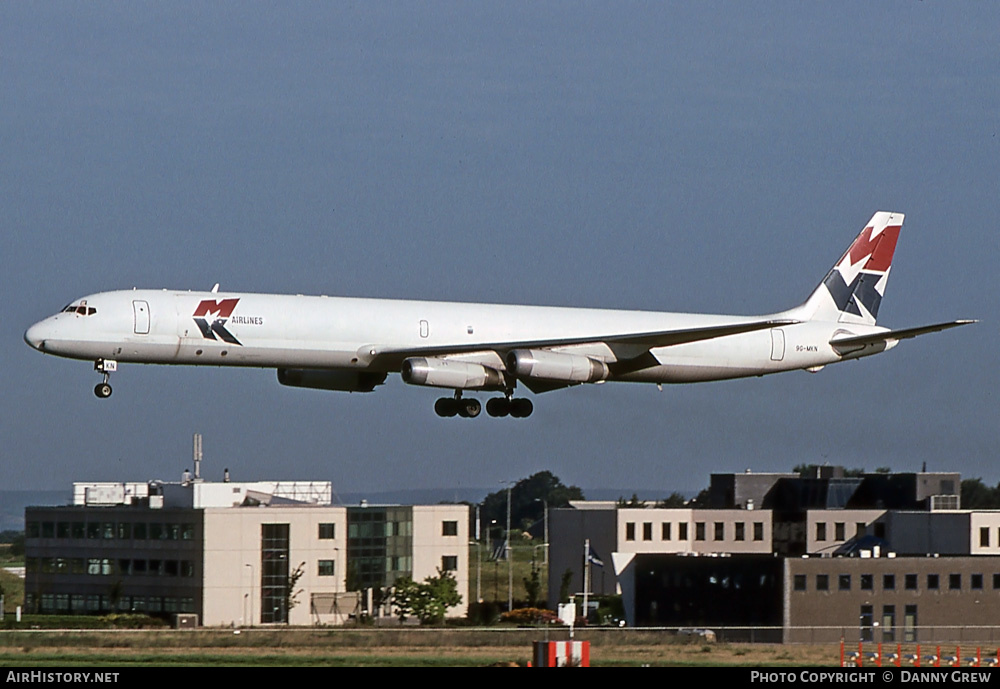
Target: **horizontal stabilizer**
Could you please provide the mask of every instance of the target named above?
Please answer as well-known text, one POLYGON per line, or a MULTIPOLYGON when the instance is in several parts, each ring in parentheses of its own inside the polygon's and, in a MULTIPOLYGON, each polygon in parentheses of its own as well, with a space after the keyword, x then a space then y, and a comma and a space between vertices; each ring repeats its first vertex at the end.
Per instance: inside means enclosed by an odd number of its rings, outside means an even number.
POLYGON ((954 321, 919 327, 897 330, 893 330, 867 335, 840 338, 836 338, 830 341, 831 346, 841 355, 862 349, 870 346, 881 345, 930 333, 937 332, 960 326, 978 322, 974 320, 957 320, 954 321))

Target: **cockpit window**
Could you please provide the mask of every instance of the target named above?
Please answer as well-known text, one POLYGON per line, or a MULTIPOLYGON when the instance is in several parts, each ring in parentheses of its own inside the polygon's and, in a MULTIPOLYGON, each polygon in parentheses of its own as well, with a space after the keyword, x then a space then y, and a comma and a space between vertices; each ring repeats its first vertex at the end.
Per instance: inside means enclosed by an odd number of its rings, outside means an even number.
POLYGON ((79 304, 69 304, 61 311, 65 313, 75 313, 84 316, 90 316, 96 314, 96 308, 87 306, 86 301, 83 301, 79 304))

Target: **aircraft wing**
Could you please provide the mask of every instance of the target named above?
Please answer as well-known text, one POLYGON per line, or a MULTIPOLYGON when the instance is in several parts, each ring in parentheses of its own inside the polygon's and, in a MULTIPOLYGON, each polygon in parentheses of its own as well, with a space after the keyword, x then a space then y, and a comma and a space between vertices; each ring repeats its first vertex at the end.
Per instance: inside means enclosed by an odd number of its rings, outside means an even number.
POLYGON ((899 330, 892 330, 873 334, 832 339, 829 344, 841 355, 871 346, 884 345, 892 341, 897 341, 935 332, 939 332, 951 328, 978 322, 974 320, 958 320, 931 325, 899 330))
POLYGON ((696 328, 633 333, 597 334, 589 336, 489 343, 471 343, 467 345, 446 345, 431 347, 384 349, 377 346, 371 347, 376 351, 371 361, 383 366, 397 367, 406 358, 417 356, 439 356, 491 350, 502 354, 514 349, 527 348, 540 348, 544 349, 594 343, 605 343, 621 359, 625 358, 632 359, 647 353, 654 348, 672 346, 790 325, 801 322, 793 319, 770 319, 696 328))

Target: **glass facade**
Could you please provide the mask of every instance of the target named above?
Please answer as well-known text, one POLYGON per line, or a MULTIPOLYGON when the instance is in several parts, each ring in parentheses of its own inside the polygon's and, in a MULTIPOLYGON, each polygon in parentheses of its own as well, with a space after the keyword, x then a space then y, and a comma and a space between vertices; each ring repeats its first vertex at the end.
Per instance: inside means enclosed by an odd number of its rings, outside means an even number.
POLYGON ((348 530, 347 547, 347 590, 363 590, 369 588, 384 588, 392 585, 401 576, 412 577, 412 509, 407 507, 359 507, 347 509, 348 530))
POLYGON ((289 524, 261 524, 261 623, 288 623, 289 573, 289 524))
POLYGON ((152 510, 128 507, 100 508, 72 506, 26 509, 25 608, 29 613, 104 614, 111 612, 140 612, 167 617, 176 612, 201 614, 202 514, 188 509, 152 510))

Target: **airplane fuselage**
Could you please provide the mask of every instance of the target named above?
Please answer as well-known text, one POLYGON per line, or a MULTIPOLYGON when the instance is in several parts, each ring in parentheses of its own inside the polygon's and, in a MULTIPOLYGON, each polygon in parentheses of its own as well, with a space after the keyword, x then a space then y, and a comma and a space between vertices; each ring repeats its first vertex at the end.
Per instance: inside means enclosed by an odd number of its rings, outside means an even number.
MULTIPOLYGON (((92 294, 76 302, 96 311, 91 315, 63 311, 29 328, 24 338, 39 351, 69 358, 133 363, 321 369, 399 373, 402 354, 438 352, 454 359, 479 362, 503 370, 506 351, 537 342, 572 342, 552 349, 615 363, 624 357, 618 352, 602 342, 624 332, 644 333, 759 322, 760 317, 553 307, 329 297, 150 290, 131 290, 92 294)), ((876 326, 818 322, 803 322, 666 347, 645 348, 653 356, 641 365, 609 375, 608 380, 671 383, 716 380, 819 367, 849 358, 837 353, 829 343, 838 334, 862 335, 886 330, 876 326)))

